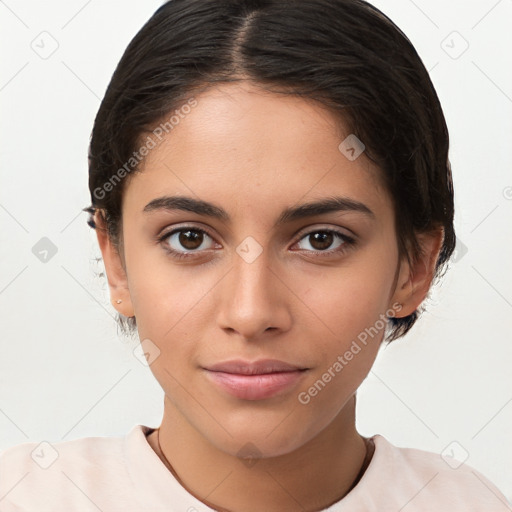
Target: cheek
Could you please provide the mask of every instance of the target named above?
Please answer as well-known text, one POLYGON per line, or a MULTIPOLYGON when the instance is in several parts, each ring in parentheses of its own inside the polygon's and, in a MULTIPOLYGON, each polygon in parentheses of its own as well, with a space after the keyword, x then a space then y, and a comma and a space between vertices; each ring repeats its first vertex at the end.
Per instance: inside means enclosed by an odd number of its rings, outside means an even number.
POLYGON ((187 326, 194 326, 194 316, 199 308, 201 298, 205 296, 214 285, 213 276, 206 270, 200 270, 196 267, 175 265, 163 250, 153 247, 146 250, 139 244, 126 240, 125 244, 126 248, 129 288, 140 337, 153 338, 163 343, 178 335, 183 336, 187 334, 187 326))
POLYGON ((363 268, 345 268, 336 273, 332 272, 316 282, 317 286, 307 290, 305 303, 316 314, 307 318, 306 328, 309 332, 308 338, 312 338, 316 332, 314 351, 309 353, 316 364, 315 369, 310 378, 300 390, 298 401, 320 421, 327 423, 335 417, 349 398, 358 388, 369 372, 376 358, 386 326, 385 314, 387 307, 386 301, 391 283, 385 268, 367 267, 363 268), (319 328, 323 334, 319 335, 319 328))
POLYGON ((373 325, 388 308, 387 300, 389 296, 393 277, 389 266, 376 264, 369 260, 367 265, 363 262, 350 267, 332 269, 321 278, 316 280, 314 287, 310 287, 306 290, 304 302, 316 315, 318 319, 318 324, 327 327, 332 336, 336 336, 340 346, 352 339, 357 338, 358 334, 373 325))
POLYGON ((169 397, 181 396, 183 392, 181 383, 190 382, 190 367, 197 363, 199 346, 197 341, 201 336, 201 329, 204 323, 203 301, 208 300, 208 292, 215 282, 209 284, 202 279, 194 278, 188 271, 168 265, 153 265, 150 272, 142 265, 131 273, 130 294, 132 298, 140 341, 148 339, 158 347, 158 357, 151 363, 151 371, 169 397))
POLYGON ((132 275, 133 280, 130 284, 130 292, 139 329, 139 334, 157 339, 163 343, 178 338, 188 338, 197 325, 199 315, 201 311, 201 302, 208 294, 215 282, 196 278, 188 272, 173 271, 175 272, 159 272, 154 267, 151 272, 146 271, 139 276, 132 275))

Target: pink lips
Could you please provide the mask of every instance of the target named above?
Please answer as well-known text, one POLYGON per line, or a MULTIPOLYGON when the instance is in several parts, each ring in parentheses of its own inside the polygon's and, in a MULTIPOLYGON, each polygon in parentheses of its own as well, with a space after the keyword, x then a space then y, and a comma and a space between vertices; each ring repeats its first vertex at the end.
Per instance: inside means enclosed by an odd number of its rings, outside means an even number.
POLYGON ((269 398, 289 390, 300 380, 307 369, 288 364, 282 361, 266 359, 250 363, 239 360, 226 361, 205 368, 207 376, 224 391, 238 398, 248 400, 259 400, 269 398))

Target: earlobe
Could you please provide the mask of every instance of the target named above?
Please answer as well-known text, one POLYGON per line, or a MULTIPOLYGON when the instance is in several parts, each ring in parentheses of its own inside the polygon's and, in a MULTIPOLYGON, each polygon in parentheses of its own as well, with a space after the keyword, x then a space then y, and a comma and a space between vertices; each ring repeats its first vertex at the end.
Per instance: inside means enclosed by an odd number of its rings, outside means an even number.
POLYGON ((111 302, 116 310, 123 315, 127 317, 134 316, 134 313, 129 291, 128 282, 122 259, 115 245, 111 239, 106 228, 105 220, 100 210, 96 210, 94 217, 98 242, 103 258, 110 294, 111 302))
POLYGON ((396 317, 404 317, 408 316, 417 310, 426 297, 430 289, 435 272, 437 260, 441 249, 444 237, 444 232, 441 227, 437 230, 426 233, 421 233, 416 235, 421 248, 422 253, 417 261, 409 263, 405 257, 401 262, 398 277, 391 303, 397 302, 402 304, 402 308, 396 317))

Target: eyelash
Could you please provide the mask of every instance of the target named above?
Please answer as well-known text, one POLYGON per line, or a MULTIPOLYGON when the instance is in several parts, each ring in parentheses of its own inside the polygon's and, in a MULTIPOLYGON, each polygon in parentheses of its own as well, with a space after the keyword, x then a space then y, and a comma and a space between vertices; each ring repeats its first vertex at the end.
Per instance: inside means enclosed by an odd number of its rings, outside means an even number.
MULTIPOLYGON (((330 256, 337 253, 342 254, 352 247, 356 245, 356 240, 353 238, 339 231, 331 229, 315 229, 302 235, 297 242, 315 233, 327 233, 337 235, 344 243, 335 249, 320 251, 321 250, 313 251, 307 250, 305 251, 313 253, 313 257, 325 257, 325 255, 330 256)), ((192 231, 208 235, 213 240, 213 236, 206 230, 192 226, 182 226, 169 232, 168 232, 157 238, 158 242, 162 243, 171 236, 176 233, 179 233, 185 231, 192 231)), ((169 245, 165 244, 164 250, 172 257, 179 260, 188 259, 197 257, 199 251, 181 252, 175 250, 169 247, 169 245)))

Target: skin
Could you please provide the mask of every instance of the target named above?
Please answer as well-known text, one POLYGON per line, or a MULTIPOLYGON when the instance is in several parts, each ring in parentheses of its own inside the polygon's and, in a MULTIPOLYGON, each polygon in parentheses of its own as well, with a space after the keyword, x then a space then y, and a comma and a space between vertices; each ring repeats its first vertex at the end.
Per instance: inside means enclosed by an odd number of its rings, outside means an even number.
MULTIPOLYGON (((149 339, 161 352, 149 367, 165 392, 164 414, 159 431, 161 448, 181 483, 195 496, 215 509, 248 512, 318 511, 343 497, 361 469, 366 452, 364 441, 355 426, 355 392, 372 367, 384 334, 382 328, 307 405, 299 402, 298 394, 309 389, 366 328, 371 326, 396 303, 403 304, 396 317, 405 316, 416 310, 428 293, 442 240, 442 231, 419 237, 425 256, 413 266, 399 259, 391 198, 380 184, 380 171, 363 155, 351 162, 337 148, 349 132, 325 109, 312 101, 268 93, 249 83, 220 85, 196 96, 198 103, 145 159, 139 172, 131 176, 123 196, 123 244, 119 252, 101 227, 101 218, 97 216, 99 244, 102 252, 114 307, 124 316, 136 316, 140 340, 149 339), (261 400, 243 400, 227 394, 208 379, 202 367, 239 357, 248 361, 271 358, 308 368, 296 386, 281 395, 261 400), (364 203, 374 212, 374 219, 357 212, 336 212, 305 218, 280 227, 272 227, 284 208, 339 194, 364 203), (163 195, 186 195, 222 206, 232 218, 228 222, 185 211, 142 211, 147 203, 163 195), (186 253, 190 246, 180 245, 177 236, 158 243, 156 236, 184 224, 211 232, 194 246, 195 258, 175 260, 165 250, 165 245, 186 253), (356 238, 356 244, 330 256, 323 255, 320 244, 307 235, 331 228, 356 238), (263 252, 250 264, 235 251, 247 236, 254 237, 263 252), (260 456, 253 465, 244 464, 237 454, 250 441, 260 456)), ((161 459, 154 432, 147 440, 161 459)), ((327 249, 338 248, 344 242, 335 236, 327 249)))

